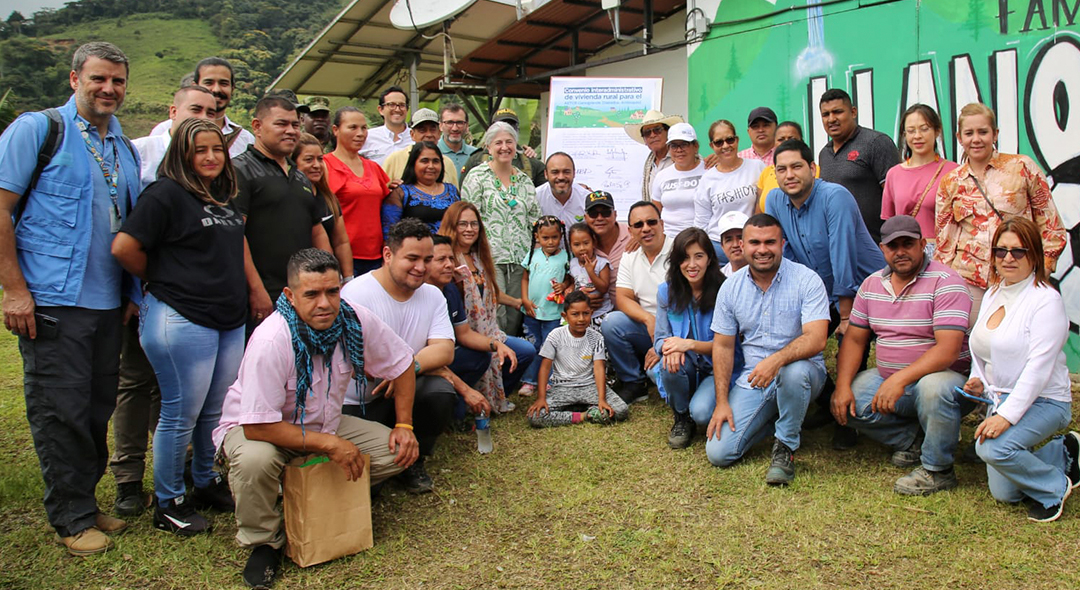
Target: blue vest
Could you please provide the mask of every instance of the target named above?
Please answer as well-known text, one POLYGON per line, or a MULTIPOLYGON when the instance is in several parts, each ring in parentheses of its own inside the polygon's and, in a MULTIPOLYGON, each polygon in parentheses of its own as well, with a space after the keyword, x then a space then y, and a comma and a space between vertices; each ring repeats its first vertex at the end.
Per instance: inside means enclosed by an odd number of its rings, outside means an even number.
MULTIPOLYGON (((65 124, 63 139, 54 156, 27 197, 25 207, 15 229, 16 250, 20 267, 36 305, 55 306, 72 306, 76 304, 83 285, 91 238, 94 173, 101 174, 100 170, 92 169, 86 154, 86 147, 75 119, 77 111, 73 95, 66 104, 58 109, 65 124)), ((128 213, 133 208, 140 190, 138 158, 120 138, 122 131, 117 119, 112 116, 108 128, 124 144, 116 147, 126 181, 127 195, 120 195, 121 206, 128 213)), ((44 138, 48 125, 47 116, 36 112, 23 114, 41 128, 40 135, 44 138)))

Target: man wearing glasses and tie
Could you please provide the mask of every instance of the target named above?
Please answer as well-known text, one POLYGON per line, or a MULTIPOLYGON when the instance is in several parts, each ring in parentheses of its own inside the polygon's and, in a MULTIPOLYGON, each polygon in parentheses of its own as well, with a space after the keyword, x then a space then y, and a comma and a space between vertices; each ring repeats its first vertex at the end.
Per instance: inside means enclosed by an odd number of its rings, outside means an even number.
MULTIPOLYGON (((647 399, 647 387, 646 374, 660 359, 653 348, 653 342, 658 288, 666 279, 668 261, 673 241, 665 238, 659 210, 652 202, 639 201, 631 207, 628 219, 629 230, 639 247, 623 257, 617 271, 615 310, 607 315, 602 325, 609 358, 622 385, 616 391, 628 404, 647 399)), ((586 217, 593 211, 589 208, 586 217)))

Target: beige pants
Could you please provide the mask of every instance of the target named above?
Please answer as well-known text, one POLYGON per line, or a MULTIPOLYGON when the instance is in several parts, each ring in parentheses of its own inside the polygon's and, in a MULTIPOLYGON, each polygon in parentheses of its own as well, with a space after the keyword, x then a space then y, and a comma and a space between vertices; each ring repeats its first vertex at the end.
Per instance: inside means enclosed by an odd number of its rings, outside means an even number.
MULTIPOLYGON (((277 504, 284 466, 291 460, 303 453, 278 447, 270 443, 245 439, 243 427, 233 427, 226 435, 222 446, 229 463, 229 482, 236 505, 235 515, 238 527, 236 538, 241 545, 247 547, 267 544, 280 549, 285 543, 285 534, 277 504)), ((371 456, 371 483, 376 484, 402 471, 393 461, 395 456, 388 448, 388 441, 391 430, 382 424, 342 415, 337 435, 352 442, 364 453, 371 456)))

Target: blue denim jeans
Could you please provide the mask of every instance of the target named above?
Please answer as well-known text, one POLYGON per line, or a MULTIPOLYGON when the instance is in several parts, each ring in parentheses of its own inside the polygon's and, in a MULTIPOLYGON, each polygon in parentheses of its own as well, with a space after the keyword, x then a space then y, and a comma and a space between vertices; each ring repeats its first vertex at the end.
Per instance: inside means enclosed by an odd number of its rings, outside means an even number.
POLYGON ((894 450, 905 450, 913 444, 921 426, 925 434, 921 454, 922 466, 931 471, 943 471, 953 466, 962 417, 973 409, 976 403, 961 397, 953 388, 964 384, 967 378, 949 369, 929 374, 905 388, 904 394, 897 400, 894 414, 882 414, 871 412, 871 401, 885 380, 875 368, 860 372, 851 384, 856 406, 856 417, 849 417, 849 426, 894 450))
POLYGON ((1036 451, 1030 450, 1056 432, 1068 426, 1071 419, 1071 404, 1040 397, 1035 400, 1019 421, 996 438, 976 444, 976 453, 986 464, 990 491, 994 498, 1003 502, 1019 502, 1026 496, 1048 507, 1061 503, 1069 482, 1066 472, 1070 461, 1061 436, 1056 436, 1036 451))
POLYGON ((642 361, 646 353, 653 345, 646 326, 631 319, 624 312, 614 311, 606 315, 601 327, 605 342, 608 357, 618 378, 624 383, 640 382, 646 379, 642 361))
POLYGON ((541 362, 539 352, 551 331, 559 327, 561 320, 539 320, 524 314, 523 324, 524 339, 533 346, 535 354, 532 361, 528 366, 523 378, 524 383, 536 385, 538 381, 538 374, 541 362))
POLYGON ((775 437, 794 451, 800 447, 800 433, 808 405, 821 391, 827 374, 808 360, 801 360, 782 367, 774 381, 764 389, 749 389, 735 385, 729 389, 728 400, 735 421, 735 431, 725 422, 717 436, 709 439, 706 444, 706 454, 712 464, 721 467, 728 466, 742 457, 749 448, 775 431, 775 437))
POLYGON ((161 503, 185 494, 184 463, 188 443, 193 444, 192 476, 196 487, 206 487, 213 482, 215 475, 212 471, 215 450, 211 438, 212 431, 218 425, 226 392, 236 379, 244 349, 244 326, 223 332, 192 323, 171 307, 148 294, 144 299, 140 316, 140 342, 154 370, 161 392, 161 412, 153 443, 155 492, 161 503))
POLYGON ((684 357, 684 363, 677 372, 673 373, 661 368, 659 372, 661 384, 667 395, 666 399, 668 404, 677 413, 683 414, 689 412, 693 420, 700 425, 707 426, 715 407, 715 388, 710 365, 709 370, 704 370, 696 360, 699 355, 689 351, 684 357))
MULTIPOLYGON (((478 351, 458 346, 455 350, 455 358, 448 368, 471 387, 475 387, 477 381, 488 370, 492 353, 483 351, 478 351)), ((537 356, 536 350, 531 343, 522 338, 508 336, 504 343, 514 351, 518 361, 516 369, 511 371, 509 362, 504 363, 502 371, 504 389, 509 395, 516 389, 529 366, 537 356)), ((465 417, 467 409, 462 398, 458 396, 452 417, 459 420, 465 417)))

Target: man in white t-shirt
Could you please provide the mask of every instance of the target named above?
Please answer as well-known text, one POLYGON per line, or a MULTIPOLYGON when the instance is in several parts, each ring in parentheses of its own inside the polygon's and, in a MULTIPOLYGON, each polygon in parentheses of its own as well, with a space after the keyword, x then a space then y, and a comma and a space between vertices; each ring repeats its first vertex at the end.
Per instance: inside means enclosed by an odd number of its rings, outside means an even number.
MULTIPOLYGON (((440 375, 454 359, 454 330, 447 313, 446 300, 438 288, 425 282, 427 266, 433 256, 433 243, 428 225, 409 217, 391 227, 383 252, 383 266, 348 283, 342 290, 342 298, 352 305, 364 307, 372 311, 412 348, 416 378, 416 392, 413 402, 414 428, 420 451, 420 458, 399 476, 407 492, 418 494, 432 491, 433 483, 424 468, 424 459, 432 454, 437 437, 448 427, 457 395, 453 385, 440 375)), ((389 383, 385 381, 372 388, 352 386, 346 394, 344 413, 394 427, 396 401, 389 383)))
MULTIPOLYGON (((225 113, 231 101, 234 89, 234 73, 231 63, 220 57, 208 57, 200 61, 195 67, 193 80, 195 85, 209 89, 216 99, 216 121, 226 138, 230 157, 234 158, 247 150, 248 146, 256 142, 253 134, 230 120, 225 113)), ((173 123, 170 118, 156 125, 151 132, 151 136, 167 133, 173 123)))
POLYGON ((623 255, 618 271, 616 289, 615 311, 608 313, 601 327, 608 351, 608 357, 622 384, 617 392, 628 404, 647 399, 646 373, 661 360, 653 348, 658 286, 666 280, 668 260, 674 240, 665 238, 659 210, 652 202, 639 201, 630 208, 628 222, 631 234, 641 246, 636 250, 623 255))
POLYGON ((749 219, 747 215, 739 211, 729 211, 719 218, 716 228, 720 235, 720 240, 713 242, 714 249, 720 249, 729 260, 721 269, 725 277, 730 277, 737 271, 748 264, 743 254, 743 243, 742 238, 743 228, 749 219))
POLYGON ((545 175, 547 182, 537 187, 536 196, 542 214, 558 217, 567 228, 576 223, 585 221, 585 197, 591 192, 588 187, 574 182, 576 175, 575 163, 569 153, 557 152, 548 157, 545 168, 545 175))
MULTIPOLYGON (((216 101, 212 92, 200 86, 188 86, 180 89, 174 94, 173 102, 169 109, 169 120, 174 126, 189 118, 214 119, 216 115, 216 101)), ((151 135, 131 140, 139 153, 141 162, 141 178, 143 189, 157 179, 157 172, 171 141, 172 125, 160 135, 151 135)))

